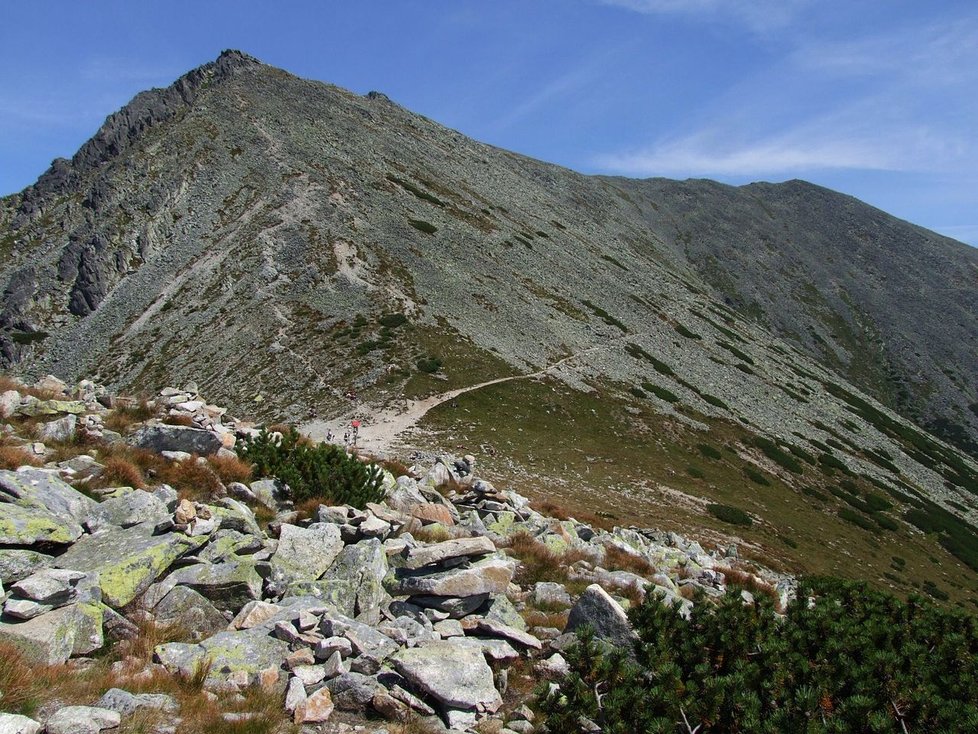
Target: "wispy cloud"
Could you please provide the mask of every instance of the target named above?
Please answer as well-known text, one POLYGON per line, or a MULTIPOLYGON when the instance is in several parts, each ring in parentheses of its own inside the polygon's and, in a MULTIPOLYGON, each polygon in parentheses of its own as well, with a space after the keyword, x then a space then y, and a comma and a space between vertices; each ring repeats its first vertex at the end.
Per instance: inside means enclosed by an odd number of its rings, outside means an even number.
POLYGON ((790 24, 809 0, 598 0, 601 4, 619 7, 646 14, 656 14, 679 15, 706 20, 712 22, 733 20, 756 32, 765 32, 784 27, 790 24))

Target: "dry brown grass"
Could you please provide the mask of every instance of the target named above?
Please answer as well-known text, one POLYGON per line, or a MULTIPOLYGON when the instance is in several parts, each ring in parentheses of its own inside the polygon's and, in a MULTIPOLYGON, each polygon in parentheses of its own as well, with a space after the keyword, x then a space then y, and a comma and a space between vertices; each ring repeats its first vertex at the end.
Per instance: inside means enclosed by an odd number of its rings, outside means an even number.
POLYGON ((24 449, 20 447, 11 445, 0 445, 0 469, 15 470, 22 466, 31 466, 38 467, 43 466, 43 461, 38 457, 29 452, 29 449, 24 449))
POLYGON ((163 418, 162 422, 169 425, 188 427, 197 427, 193 420, 192 416, 185 414, 176 414, 174 415, 168 415, 163 418))
POLYGON ((565 609, 558 611, 546 611, 538 609, 527 609, 521 614, 524 620, 530 628, 535 627, 548 627, 563 630, 566 625, 569 614, 569 609, 565 609))
POLYGON ((613 518, 604 517, 589 511, 573 511, 549 499, 535 499, 530 502, 530 507, 543 515, 561 520, 573 519, 581 523, 609 531, 615 526, 613 518))
POLYGON ((181 499, 200 500, 208 500, 221 493, 223 489, 223 485, 217 473, 206 463, 198 463, 196 455, 191 458, 180 462, 167 462, 158 475, 159 480, 173 486, 180 495, 181 499))
POLYGON ((60 399, 64 399, 64 396, 54 391, 37 389, 31 386, 26 385, 18 380, 5 375, 0 375, 0 393, 10 390, 15 390, 22 395, 30 395, 41 400, 60 399))
POLYGON ((657 570, 650 562, 640 556, 629 553, 615 546, 605 546, 605 554, 603 564, 606 569, 625 571, 646 577, 652 576, 657 570))
POLYGON ((146 479, 140 467, 131 461, 121 456, 113 456, 106 459, 103 464, 105 468, 99 478, 99 482, 105 486, 126 486, 141 489, 146 487, 146 479))
POLYGON ((298 520, 304 520, 313 518, 319 507, 323 503, 320 498, 313 497, 305 500, 295 505, 294 509, 298 514, 298 520))
POLYGON ((105 417, 104 422, 105 427, 119 433, 126 433, 134 424, 148 420, 155 416, 156 412, 145 399, 129 405, 121 405, 115 408, 105 417))
POLYGON ((765 595, 774 601, 776 607, 780 607, 780 598, 776 590, 775 586, 757 577, 750 572, 725 566, 716 566, 714 570, 724 574, 727 586, 746 590, 756 595, 765 595))
POLYGON ((449 529, 440 524, 435 523, 425 526, 420 526, 415 529, 410 531, 413 537, 417 540, 428 543, 438 543, 453 539, 453 536, 449 529))
POLYGON ((224 483, 237 482, 246 483, 251 481, 253 477, 253 469, 251 464, 235 456, 218 456, 214 455, 207 459, 209 465, 224 483))
POLYGON ((542 543, 526 533, 516 533, 510 537, 505 550, 509 555, 519 560, 520 564, 515 577, 515 582, 523 586, 529 586, 541 581, 568 583, 567 571, 570 565, 580 560, 589 559, 588 553, 577 549, 570 549, 562 553, 554 553, 542 543))

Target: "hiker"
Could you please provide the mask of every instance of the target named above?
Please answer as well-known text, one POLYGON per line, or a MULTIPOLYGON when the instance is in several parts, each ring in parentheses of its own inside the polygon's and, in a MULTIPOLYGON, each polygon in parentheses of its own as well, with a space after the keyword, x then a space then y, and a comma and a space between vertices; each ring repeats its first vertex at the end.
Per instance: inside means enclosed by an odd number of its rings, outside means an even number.
POLYGON ((333 442, 334 435, 330 429, 327 430, 326 438, 326 442, 331 443, 333 442))
POLYGON ((350 433, 348 429, 344 434, 343 438, 344 446, 349 449, 350 443, 350 433))

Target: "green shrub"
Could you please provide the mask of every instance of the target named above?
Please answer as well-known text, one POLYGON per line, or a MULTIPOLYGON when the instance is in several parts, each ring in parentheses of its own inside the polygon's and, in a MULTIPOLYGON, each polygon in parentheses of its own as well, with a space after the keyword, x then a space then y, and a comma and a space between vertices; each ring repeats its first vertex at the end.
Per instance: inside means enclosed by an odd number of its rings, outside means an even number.
POLYGON ((649 362, 657 372, 665 376, 674 376, 674 371, 665 363, 660 361, 643 349, 641 346, 634 343, 629 343, 626 347, 626 352, 635 359, 643 359, 649 362))
POLYGON ((416 365, 418 370, 424 373, 432 374, 439 371, 443 365, 441 359, 436 357, 428 356, 417 360, 416 365))
POLYGON ((875 527, 874 522, 865 516, 846 507, 842 507, 838 513, 839 517, 857 526, 867 530, 873 530, 875 527))
POLYGON ((703 400, 709 404, 722 409, 729 411, 729 406, 721 399, 712 395, 704 393, 698 393, 703 400))
POLYGON ((420 231, 427 234, 433 234, 437 231, 437 227, 424 220, 408 219, 408 222, 411 226, 420 231))
POLYGON ((770 482, 766 476, 752 466, 747 465, 744 469, 744 472, 749 479, 755 483, 764 486, 769 486, 770 482))
POLYGON ((383 472, 379 467, 366 465, 337 446, 330 444, 314 445, 304 441, 295 428, 280 437, 263 429, 257 437, 243 439, 237 451, 243 460, 253 465, 255 476, 273 477, 288 485, 293 500, 298 503, 317 498, 325 504, 347 504, 363 509, 368 502, 382 502, 385 495, 382 485, 383 472))
POLYGON ((705 457, 716 460, 723 458, 721 452, 709 444, 702 443, 697 445, 697 447, 701 454, 705 457))
POLYGON ((753 520, 746 512, 734 507, 722 504, 712 503, 706 506, 709 513, 721 521, 736 525, 745 526, 749 527, 753 524, 753 520))
POLYGON ((681 335, 686 338, 697 340, 701 340, 702 338, 700 335, 693 332, 686 327, 681 323, 677 323, 675 326, 676 331, 681 335))
POLYGON ((667 389, 648 382, 643 382, 641 387, 645 390, 652 393, 657 397, 669 403, 676 403, 680 401, 679 397, 667 389))
POLYGON ((642 389, 638 387, 634 386, 629 389, 629 391, 632 395, 638 398, 642 398, 642 399, 646 398, 646 395, 642 389))
POLYGON ((764 437, 759 436, 754 439, 754 445, 758 447, 767 457, 789 472, 801 475, 805 472, 799 460, 789 453, 783 450, 773 441, 764 437))
POLYGON ((589 300, 583 300, 582 303, 590 309, 594 314, 608 325, 617 327, 619 329, 624 333, 628 333, 627 327, 618 319, 610 314, 606 311, 589 300))
POLYGON ((568 734, 592 730, 585 718, 606 734, 658 733, 726 734, 959 732, 975 731, 978 724, 978 621, 961 611, 942 608, 916 595, 905 601, 864 584, 822 578, 802 578, 796 599, 788 604, 783 617, 775 616, 772 601, 760 594, 752 606, 730 593, 715 605, 695 604, 688 620, 654 593, 628 613, 639 639, 633 650, 601 648, 589 633, 581 634, 582 642, 564 652, 571 671, 554 695, 540 689, 541 720, 550 731, 568 734))
POLYGON ((692 477, 698 479, 705 479, 705 472, 698 467, 690 465, 686 469, 687 474, 692 477))
POLYGON ((393 329, 407 323, 408 319, 403 313, 391 313, 390 314, 386 314, 380 317, 379 322, 382 326, 393 329))

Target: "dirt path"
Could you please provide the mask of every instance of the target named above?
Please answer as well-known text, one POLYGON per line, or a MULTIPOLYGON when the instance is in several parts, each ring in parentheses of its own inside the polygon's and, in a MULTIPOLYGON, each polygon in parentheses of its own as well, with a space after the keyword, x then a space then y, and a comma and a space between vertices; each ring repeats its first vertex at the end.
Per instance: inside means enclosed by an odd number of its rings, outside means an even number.
POLYGON ((469 386, 452 390, 419 400, 408 400, 401 409, 382 408, 365 404, 333 419, 312 421, 299 427, 301 432, 316 441, 325 441, 328 432, 333 433, 333 443, 342 444, 344 435, 353 420, 361 420, 357 447, 368 453, 380 456, 389 454, 398 437, 413 429, 430 410, 443 403, 454 399, 466 393, 504 382, 537 378, 553 371, 569 361, 599 349, 608 348, 604 346, 594 347, 579 353, 565 357, 537 372, 498 378, 469 386))

